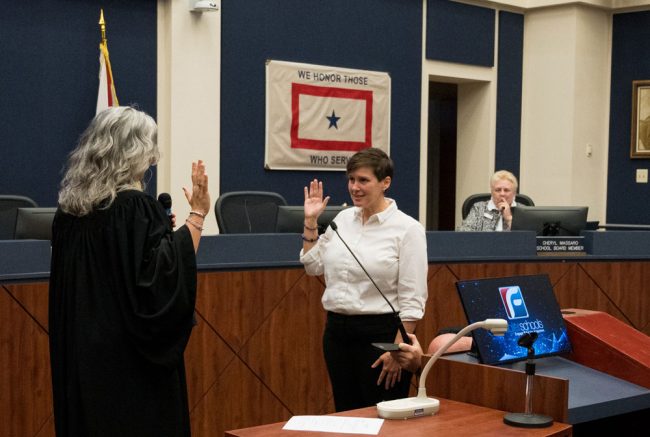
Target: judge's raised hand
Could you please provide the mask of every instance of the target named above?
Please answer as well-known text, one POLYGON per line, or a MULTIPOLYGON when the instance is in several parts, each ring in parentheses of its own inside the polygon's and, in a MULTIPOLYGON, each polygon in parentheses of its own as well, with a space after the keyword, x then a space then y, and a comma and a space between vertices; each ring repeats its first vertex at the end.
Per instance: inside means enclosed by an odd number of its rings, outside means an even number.
POLYGON ((208 177, 206 173, 205 165, 202 160, 198 160, 198 162, 192 162, 192 171, 191 176, 192 184, 192 188, 191 192, 183 186, 184 194, 192 210, 201 213, 205 215, 209 212, 211 204, 210 195, 208 189, 208 177))
POLYGON ((323 198, 323 183, 315 179, 310 182, 309 187, 304 187, 304 211, 306 219, 317 219, 321 214, 325 208, 330 198, 329 196, 323 198))

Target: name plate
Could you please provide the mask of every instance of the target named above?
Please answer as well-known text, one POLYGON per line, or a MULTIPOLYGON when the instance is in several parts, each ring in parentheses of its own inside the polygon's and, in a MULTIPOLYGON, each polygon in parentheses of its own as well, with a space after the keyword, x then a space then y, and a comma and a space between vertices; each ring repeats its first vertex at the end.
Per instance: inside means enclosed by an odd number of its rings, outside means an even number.
POLYGON ((580 236, 544 236, 540 237, 537 237, 537 255, 586 255, 584 244, 584 237, 580 236))

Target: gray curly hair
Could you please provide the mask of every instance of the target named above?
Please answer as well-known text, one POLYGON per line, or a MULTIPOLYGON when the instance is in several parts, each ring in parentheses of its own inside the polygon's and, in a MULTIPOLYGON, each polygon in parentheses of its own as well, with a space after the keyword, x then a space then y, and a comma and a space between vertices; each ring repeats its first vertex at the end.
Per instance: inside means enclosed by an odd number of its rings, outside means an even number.
POLYGON ((58 200, 60 208, 65 212, 77 216, 84 216, 96 209, 106 209, 112 204, 118 192, 130 189, 143 189, 143 176, 150 166, 155 165, 159 158, 159 151, 157 147, 157 126, 152 117, 132 107, 124 106, 109 108, 97 114, 80 138, 79 143, 69 156, 66 170, 62 181, 58 200))

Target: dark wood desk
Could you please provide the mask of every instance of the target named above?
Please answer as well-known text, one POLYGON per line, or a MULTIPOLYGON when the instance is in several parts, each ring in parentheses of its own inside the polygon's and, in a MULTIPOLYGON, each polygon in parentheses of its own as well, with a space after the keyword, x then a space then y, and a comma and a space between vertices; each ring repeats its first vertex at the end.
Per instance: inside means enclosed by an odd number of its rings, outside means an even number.
MULTIPOLYGON (((297 257, 302 244, 299 234, 229 234, 202 238, 198 259, 197 321, 185 354, 193 437, 221 437, 224 431, 286 420, 293 415, 330 413, 335 410, 322 351, 322 334, 325 323, 325 314, 320 300, 325 287, 321 278, 307 276, 297 257)), ((420 344, 428 344, 440 328, 466 325, 466 319, 455 286, 456 280, 529 274, 549 274, 560 308, 579 308, 606 312, 650 336, 650 295, 647 291, 650 280, 650 231, 593 232, 593 255, 582 257, 527 257, 520 254, 527 246, 516 233, 427 233, 429 244, 428 298, 424 319, 418 323, 417 331, 420 344)), ((0 241, 0 370, 0 436, 54 437, 48 339, 48 288, 50 249, 48 241, 0 241)), ((498 380, 478 378, 475 385, 463 384, 468 394, 503 393, 498 380)), ((599 418, 622 414, 607 404, 599 404, 595 409, 590 401, 580 408, 599 418)), ((506 392, 503 397, 522 409, 523 389, 506 392)), ((626 400, 624 412, 646 408, 637 398, 626 400)), ((452 372, 448 377, 462 385, 468 378, 468 374, 452 372)), ((442 380, 434 377, 444 366, 439 360, 427 382, 442 380)), ((493 406, 498 409, 515 412, 515 407, 493 406)), ((455 398, 431 391, 430 396, 455 398)), ((535 237, 531 232, 530 241, 534 253, 535 237)), ((542 411, 541 406, 534 403, 534 412, 542 411)), ((541 386, 535 393, 544 396, 541 386)))
MULTIPOLYGON (((440 435, 445 436, 548 436, 572 436, 572 425, 555 422, 551 427, 538 429, 528 429, 511 427, 503 423, 503 411, 478 406, 444 399, 440 399, 441 404, 440 410, 436 415, 414 419, 404 420, 385 420, 378 436, 403 437, 411 437, 440 435)), ((224 432, 226 437, 263 437, 311 435, 348 437, 352 434, 290 431, 281 429, 286 422, 277 423, 224 432)), ((377 417, 376 406, 336 414, 342 416, 365 417, 373 418, 377 417)))

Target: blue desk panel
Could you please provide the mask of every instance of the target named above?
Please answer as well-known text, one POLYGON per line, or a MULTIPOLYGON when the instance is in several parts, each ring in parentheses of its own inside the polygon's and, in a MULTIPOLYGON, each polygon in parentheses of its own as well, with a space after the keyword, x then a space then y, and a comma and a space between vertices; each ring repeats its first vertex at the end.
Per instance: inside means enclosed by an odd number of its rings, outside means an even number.
POLYGON ((439 231, 435 232, 427 232, 427 246, 429 262, 453 262, 457 261, 468 262, 487 260, 491 261, 521 259, 528 259, 532 260, 537 258, 536 245, 537 245, 535 232, 525 231, 501 232, 468 232, 439 231))
POLYGON ((303 267, 298 258, 302 247, 302 240, 300 234, 225 234, 223 235, 202 237, 197 255, 197 263, 200 270, 223 270, 282 267, 303 267))
POLYGON ((45 240, 7 240, 5 241, 0 241, 0 281, 24 281, 38 279, 49 279, 51 250, 49 241, 45 240))
MULTIPOLYGON (((582 256, 536 256, 536 238, 533 232, 522 231, 512 232, 455 232, 439 231, 427 233, 428 259, 430 263, 523 262, 575 261, 650 260, 650 232, 636 231, 585 232, 585 242, 588 255, 582 256)), ((198 269, 203 271, 272 268, 300 268, 299 255, 302 245, 300 234, 228 234, 202 237, 197 257, 198 269)), ((50 253, 49 241, 29 240, 0 240, 0 281, 21 281, 37 279, 47 279, 49 275, 50 253)))
POLYGON ((587 231, 583 232, 586 252, 591 255, 608 256, 620 258, 624 257, 628 258, 636 256, 646 258, 650 256, 650 231, 643 231, 621 230, 619 231, 610 231, 604 232, 600 231, 587 231))

